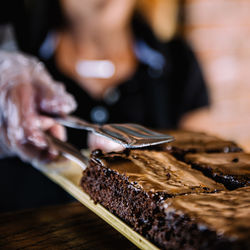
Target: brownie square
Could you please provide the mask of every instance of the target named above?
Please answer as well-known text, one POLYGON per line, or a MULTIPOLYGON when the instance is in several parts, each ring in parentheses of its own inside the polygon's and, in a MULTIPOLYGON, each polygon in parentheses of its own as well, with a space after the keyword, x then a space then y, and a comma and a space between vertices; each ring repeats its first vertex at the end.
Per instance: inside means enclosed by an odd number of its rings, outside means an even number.
POLYGON ((104 154, 99 150, 93 152, 90 160, 90 164, 83 174, 81 185, 84 191, 89 194, 94 201, 101 204, 114 214, 123 220, 135 230, 154 242, 157 246, 162 246, 160 242, 154 240, 149 231, 152 227, 156 217, 154 216, 159 213, 162 202, 170 197, 174 197, 194 193, 204 193, 215 192, 219 190, 225 190, 224 186, 205 176, 199 171, 191 168, 191 166, 177 160, 172 156, 166 152, 162 152, 150 150, 132 150, 121 153, 112 153, 104 154))
POLYGON ((190 153, 199 153, 204 152, 209 153, 222 152, 226 153, 231 152, 239 152, 243 150, 234 142, 221 139, 215 136, 206 134, 201 132, 184 131, 178 130, 179 131, 170 130, 172 131, 167 131, 163 132, 171 135, 175 137, 175 141, 160 146, 160 149, 169 152, 177 158, 183 160, 185 154, 190 153))
POLYGON ((195 154, 187 154, 184 159, 186 163, 190 163, 194 169, 197 169, 201 171, 207 176, 214 179, 216 181, 224 184, 227 189, 231 190, 237 188, 246 186, 250 186, 250 154, 245 153, 241 152, 235 153, 227 153, 229 154, 221 153, 215 153, 209 154, 205 153, 195 154))
POLYGON ((168 249, 216 249, 220 250, 225 249, 238 249, 236 250, 250 249, 250 225, 249 221, 250 215, 250 187, 245 187, 232 191, 223 191, 219 193, 207 194, 203 193, 186 195, 168 199, 163 202, 158 212, 154 217, 153 226, 149 229, 148 233, 154 242, 160 242, 161 248, 168 249))

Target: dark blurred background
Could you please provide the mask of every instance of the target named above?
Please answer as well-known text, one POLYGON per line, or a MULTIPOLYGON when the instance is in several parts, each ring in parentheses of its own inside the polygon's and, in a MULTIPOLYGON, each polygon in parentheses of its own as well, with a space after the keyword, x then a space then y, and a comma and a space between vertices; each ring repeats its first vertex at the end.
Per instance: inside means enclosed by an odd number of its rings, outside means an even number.
POLYGON ((212 103, 209 110, 202 110, 194 113, 190 116, 183 120, 183 126, 189 129, 196 130, 204 130, 221 136, 226 138, 235 140, 250 151, 250 1, 246 0, 184 0, 179 2, 172 0, 141 0, 140 3, 145 13, 159 37, 163 39, 168 39, 172 34, 176 28, 176 17, 179 16, 180 29, 184 36, 189 41, 195 52, 203 69, 211 94, 212 103), (168 18, 172 16, 172 21, 168 18))

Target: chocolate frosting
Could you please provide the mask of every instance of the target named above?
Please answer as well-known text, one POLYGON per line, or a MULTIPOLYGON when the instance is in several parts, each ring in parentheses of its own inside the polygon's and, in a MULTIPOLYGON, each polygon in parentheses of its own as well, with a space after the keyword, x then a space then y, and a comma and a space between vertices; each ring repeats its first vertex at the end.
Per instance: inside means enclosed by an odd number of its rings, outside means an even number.
POLYGON ((165 133, 167 133, 175 137, 175 141, 167 144, 162 144, 162 148, 169 150, 173 148, 177 148, 182 150, 185 152, 224 152, 237 151, 241 151, 241 148, 237 146, 234 142, 223 140, 215 136, 206 134, 201 132, 183 131, 180 130, 176 131, 172 130, 174 131, 165 131, 165 133))
POLYGON ((193 154, 187 154, 185 157, 185 161, 189 162, 193 164, 196 164, 203 168, 209 168, 213 173, 227 175, 244 176, 244 178, 248 178, 250 181, 250 154, 239 152, 237 153, 230 153, 226 154, 220 153, 205 154, 207 153, 193 154))
POLYGON ((122 153, 111 153, 100 156, 92 156, 92 160, 97 161, 104 166, 128 177, 129 181, 140 187, 147 192, 163 192, 172 195, 201 192, 213 192, 217 190, 225 190, 224 186, 206 177, 198 171, 193 169, 188 165, 177 160, 166 152, 162 152, 147 150, 130 150, 128 154, 122 153))
POLYGON ((187 215, 199 225, 200 230, 210 229, 217 232, 218 235, 223 236, 227 236, 233 240, 238 239, 246 239, 250 240, 250 187, 245 187, 232 191, 224 191, 219 193, 209 194, 192 194, 185 196, 180 196, 173 199, 171 198, 164 201, 164 206, 166 215, 173 212, 182 215, 187 215))

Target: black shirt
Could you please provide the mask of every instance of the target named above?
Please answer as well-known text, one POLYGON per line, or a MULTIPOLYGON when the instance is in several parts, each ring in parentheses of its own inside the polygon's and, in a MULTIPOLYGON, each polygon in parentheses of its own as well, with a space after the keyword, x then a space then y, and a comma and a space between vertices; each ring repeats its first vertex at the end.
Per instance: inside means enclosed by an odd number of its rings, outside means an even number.
MULTIPOLYGON (((9 21, 14 25, 17 41, 20 48, 25 52, 33 54, 43 60, 49 71, 56 80, 64 82, 67 90, 74 95, 78 103, 78 108, 74 114, 92 122, 130 122, 139 123, 154 128, 176 128, 182 115, 197 108, 208 105, 208 94, 200 68, 192 51, 183 39, 177 37, 166 43, 159 42, 144 21, 138 17, 134 18, 132 25, 134 30, 135 42, 135 53, 139 62, 138 66, 134 75, 114 89, 102 100, 95 100, 90 96, 74 81, 58 70, 54 61, 53 53, 50 57, 44 58, 39 49, 48 33, 55 28, 54 20, 50 19, 51 7, 48 1, 33 0, 32 12, 25 4, 30 1, 12 0, 5 10, 1 9, 0 21, 9 21), (19 6, 12 10, 12 6, 19 6)), ((38 206, 70 200, 69 196, 53 183, 48 180, 30 166, 17 159, 18 158, 0 160, 1 173, 0 188, 1 199, 0 210, 4 210, 38 206)), ((86 146, 86 138, 82 131, 69 130, 69 141, 80 148, 86 146)), ((57 16, 55 12, 52 13, 57 16)))
MULTIPOLYGON (((53 56, 43 61, 55 79, 64 83, 68 92, 72 93, 76 99, 79 106, 74 114, 91 122, 98 123, 129 122, 138 123, 152 128, 163 129, 177 128, 180 119, 185 113, 204 106, 207 106, 209 102, 207 89, 198 63, 193 52, 184 40, 177 37, 168 42, 163 43, 156 39, 149 27, 139 18, 135 17, 133 21, 133 25, 135 38, 135 53, 139 62, 135 73, 128 79, 110 92, 106 97, 101 100, 96 100, 89 95, 74 81, 58 70, 54 62, 53 56)), ((85 146, 84 142, 79 140, 79 134, 69 129, 69 140, 74 144, 80 147, 85 146)))

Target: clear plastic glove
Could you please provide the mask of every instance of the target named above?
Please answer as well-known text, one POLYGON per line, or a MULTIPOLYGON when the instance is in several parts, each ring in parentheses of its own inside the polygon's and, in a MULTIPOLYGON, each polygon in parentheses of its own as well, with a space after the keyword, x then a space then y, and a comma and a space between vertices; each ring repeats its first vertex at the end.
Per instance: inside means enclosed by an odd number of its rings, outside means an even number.
POLYGON ((109 152, 119 152, 125 150, 125 147, 120 144, 113 141, 105 137, 97 135, 93 133, 89 133, 88 136, 88 146, 91 151, 96 149, 100 149, 104 152, 106 153, 109 152))
POLYGON ((66 139, 64 128, 58 124, 53 119, 41 114, 60 115, 64 115, 73 111, 77 107, 73 97, 66 92, 62 84, 54 81, 45 69, 42 63, 34 58, 18 53, 10 53, 0 51, 0 157, 16 155, 25 161, 39 160, 40 161, 53 159, 59 153, 49 146, 45 136, 44 131, 48 131, 54 136, 60 139, 66 139))

